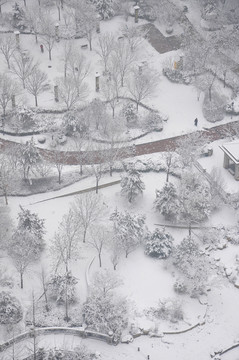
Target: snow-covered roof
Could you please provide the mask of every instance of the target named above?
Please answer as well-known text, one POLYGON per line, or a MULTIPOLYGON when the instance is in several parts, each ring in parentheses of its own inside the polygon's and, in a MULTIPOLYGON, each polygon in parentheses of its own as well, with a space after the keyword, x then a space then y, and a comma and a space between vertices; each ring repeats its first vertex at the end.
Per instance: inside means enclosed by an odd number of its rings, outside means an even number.
POLYGON ((228 155, 228 156, 235 164, 239 164, 239 140, 238 140, 227 143, 226 143, 219 147, 228 155))

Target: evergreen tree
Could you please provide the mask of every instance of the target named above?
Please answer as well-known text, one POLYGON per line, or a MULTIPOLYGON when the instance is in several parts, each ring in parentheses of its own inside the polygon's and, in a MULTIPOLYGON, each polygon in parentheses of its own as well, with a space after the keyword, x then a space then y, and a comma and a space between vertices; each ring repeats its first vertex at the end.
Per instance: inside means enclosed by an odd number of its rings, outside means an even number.
POLYGON ((141 174, 133 167, 135 166, 130 166, 126 173, 122 176, 121 181, 121 194, 126 197, 130 203, 133 202, 138 195, 143 193, 144 188, 145 190, 145 186, 141 178, 141 174))
POLYGON ((24 20, 25 15, 23 10, 16 1, 15 4, 13 6, 13 18, 14 26, 19 29, 22 30, 24 30, 26 27, 23 22, 24 20))
POLYGON ((115 15, 114 8, 114 1, 112 0, 93 0, 93 4, 96 6, 96 10, 98 11, 102 18, 103 19, 108 19, 114 16, 115 15))
POLYGON ((156 190, 156 198, 154 202, 154 205, 155 209, 167 219, 169 220, 176 219, 178 214, 179 208, 179 203, 175 186, 170 182, 166 182, 162 189, 160 190, 156 190))
POLYGON ((164 259, 169 257, 172 251, 173 241, 173 240, 172 236, 168 233, 158 228, 157 227, 153 233, 148 235, 145 247, 145 254, 154 257, 161 259, 164 259))
POLYGON ((114 233, 120 248, 125 252, 126 258, 128 257, 129 253, 133 251, 142 241, 145 234, 145 215, 131 215, 129 212, 125 211, 125 213, 118 213, 117 208, 111 216, 109 220, 112 220, 114 224, 114 233))
POLYGON ((40 239, 43 239, 43 237, 45 233, 45 228, 44 224, 45 220, 44 219, 40 219, 36 213, 32 213, 27 209, 25 209, 20 206, 21 211, 18 214, 18 229, 23 229, 28 231, 40 239))

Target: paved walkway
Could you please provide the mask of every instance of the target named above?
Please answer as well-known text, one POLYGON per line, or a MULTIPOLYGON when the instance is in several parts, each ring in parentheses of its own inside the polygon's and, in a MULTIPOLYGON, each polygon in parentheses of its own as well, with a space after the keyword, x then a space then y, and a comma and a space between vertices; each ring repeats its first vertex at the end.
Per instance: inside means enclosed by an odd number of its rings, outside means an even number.
MULTIPOLYGON (((184 134, 186 135, 177 136, 173 137, 146 143, 135 145, 135 151, 126 151, 122 157, 124 158, 154 153, 168 151, 175 151, 178 146, 178 140, 186 137, 190 134, 184 134)), ((239 120, 233 122, 215 126, 207 129, 198 131, 203 137, 205 141, 205 144, 213 141, 227 137, 229 132, 233 132, 233 127, 237 123, 239 127, 239 120)), ((75 151, 58 151, 60 155, 59 161, 67 165, 78 165, 81 163, 79 159, 79 153, 75 151)), ((87 165, 100 162, 102 158, 106 158, 107 152, 113 150, 106 150, 102 151, 88 151, 84 157, 84 161, 83 165, 87 165)), ((43 157, 53 161, 55 155, 57 151, 53 150, 39 149, 40 153, 43 157)), ((14 145, 16 142, 8 140, 2 139, 1 138, 0 143, 2 144, 1 148, 3 149, 14 145)))

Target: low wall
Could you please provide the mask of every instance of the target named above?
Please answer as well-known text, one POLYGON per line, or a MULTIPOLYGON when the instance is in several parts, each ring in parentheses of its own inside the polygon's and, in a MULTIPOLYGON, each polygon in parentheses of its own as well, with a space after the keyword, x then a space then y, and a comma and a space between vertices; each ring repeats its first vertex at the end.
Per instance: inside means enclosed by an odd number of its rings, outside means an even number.
POLYGON ((4 343, 0 344, 0 352, 3 352, 14 344, 18 343, 26 339, 33 337, 33 330, 35 334, 35 336, 38 336, 52 334, 59 334, 63 333, 63 334, 76 336, 84 338, 91 338, 107 342, 109 344, 113 344, 113 336, 110 336, 106 334, 95 332, 97 331, 86 330, 83 328, 77 328, 57 327, 49 327, 45 328, 36 328, 32 330, 25 332, 15 337, 10 339, 4 343))

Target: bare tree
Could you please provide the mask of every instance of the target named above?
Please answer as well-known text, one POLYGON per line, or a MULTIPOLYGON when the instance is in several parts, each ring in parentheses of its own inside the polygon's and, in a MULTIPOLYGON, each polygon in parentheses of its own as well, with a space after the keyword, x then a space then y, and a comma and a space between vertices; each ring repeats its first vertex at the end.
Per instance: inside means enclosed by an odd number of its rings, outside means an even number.
POLYGON ((108 69, 107 67, 110 56, 114 48, 115 44, 114 36, 110 33, 104 33, 98 37, 98 41, 97 43, 98 47, 96 51, 99 56, 100 56, 102 60, 104 65, 104 69, 105 73, 106 73, 108 69))
POLYGON ((12 56, 14 60, 12 64, 12 69, 11 71, 16 75, 17 75, 22 82, 23 87, 25 90, 26 84, 26 80, 33 71, 36 66, 36 64, 34 64, 33 58, 27 53, 25 52, 19 51, 12 56))
POLYGON ((121 85, 123 88, 124 84, 124 80, 126 76, 129 72, 135 60, 136 60, 136 56, 134 52, 132 52, 130 44, 126 41, 122 40, 119 40, 115 47, 113 52, 111 56, 111 61, 116 65, 113 67, 117 67, 120 74, 121 80, 121 85))
POLYGON ((2 12, 2 5, 3 5, 9 2, 9 0, 0 0, 0 15, 2 12))
POLYGON ((68 41, 64 41, 63 48, 62 56, 62 60, 64 63, 64 78, 68 77, 67 76, 67 71, 69 66, 69 62, 71 58, 73 50, 73 48, 74 44, 72 40, 66 40, 68 41))
POLYGON ((0 74, 0 108, 1 106, 3 113, 2 120, 2 124, 4 127, 5 123, 6 111, 8 106, 11 102, 12 98, 12 96, 17 94, 18 90, 17 89, 16 83, 12 81, 12 79, 5 74, 0 74))
POLYGON ((56 262, 56 272, 60 265, 64 264, 66 273, 68 273, 69 269, 69 263, 71 259, 75 258, 78 254, 78 242, 80 226, 79 222, 78 222, 74 212, 71 208, 68 213, 63 217, 62 221, 59 226, 57 233, 55 235, 51 245, 51 252, 56 262))
POLYGON ((39 258, 40 254, 39 248, 35 246, 37 242, 37 237, 29 231, 20 229, 22 230, 18 230, 14 233, 12 238, 8 245, 8 250, 9 254, 13 260, 15 266, 20 274, 20 282, 21 290, 23 287, 23 276, 26 270, 29 266, 31 264, 39 258))
POLYGON ((88 87, 86 83, 82 83, 80 86, 76 86, 74 78, 71 76, 72 77, 60 78, 56 79, 56 82, 58 86, 59 95, 60 99, 66 106, 67 110, 69 110, 70 109, 80 101, 84 100, 88 95, 88 87))
POLYGON ((102 251, 104 246, 108 243, 109 239, 110 233, 105 226, 101 225, 95 226, 97 225, 95 225, 90 228, 90 236, 89 243, 97 252, 98 257, 99 261, 99 266, 102 267, 102 251))
POLYGON ((127 40, 130 46, 131 51, 133 52, 137 50, 137 49, 147 36, 148 32, 147 30, 143 30, 138 28, 139 27, 123 25, 121 28, 122 33, 123 35, 127 40))
POLYGON ((177 146, 176 151, 180 158, 182 164, 182 168, 191 167, 199 155, 202 147, 205 143, 205 141, 200 133, 196 132, 189 134, 181 138, 177 141, 177 146))
POLYGON ((118 92, 114 81, 111 80, 113 79, 107 78, 109 79, 105 79, 102 83, 102 89, 103 95, 106 101, 110 106, 112 110, 112 115, 114 119, 115 116, 115 109, 118 103, 118 92))
POLYGON ((135 68, 131 75, 129 78, 127 82, 127 88, 131 96, 132 96, 136 103, 137 109, 138 110, 139 103, 143 100, 150 97, 155 92, 157 84, 158 84, 158 77, 153 70, 149 69, 145 69, 142 74, 136 69, 135 68))
POLYGON ((38 95, 43 92, 46 88, 47 84, 46 83, 47 79, 47 75, 38 68, 36 67, 34 67, 34 68, 30 75, 27 77, 26 82, 26 88, 28 92, 34 96, 35 100, 35 105, 37 108, 38 104, 38 95))
POLYGON ((44 297, 46 306, 45 305, 46 311, 49 311, 48 298, 47 294, 48 286, 48 282, 46 273, 44 267, 42 266, 40 275, 40 279, 42 284, 43 292, 44 297))
MULTIPOLYGON (((89 73, 90 66, 89 62, 87 62, 85 58, 82 54, 77 51, 72 51, 69 58, 68 63, 68 69, 70 74, 69 78, 70 76, 74 81, 75 85, 78 90, 78 94, 80 95, 80 93, 83 87, 83 82, 89 73)), ((85 84, 84 87, 86 88, 85 84)))
POLYGON ((97 14, 95 8, 92 4, 88 3, 83 0, 78 0, 78 17, 77 21, 78 23, 79 29, 83 36, 87 38, 88 42, 89 42, 90 50, 92 50, 92 40, 93 34, 96 28, 97 21, 96 16, 97 14))
POLYGON ((48 51, 49 59, 51 62, 52 58, 52 50, 54 46, 55 42, 55 28, 53 20, 49 12, 44 11, 46 12, 42 13, 41 20, 41 33, 40 37, 43 43, 48 51))
POLYGON ((8 192, 11 187, 12 187, 13 181, 12 181, 15 176, 15 174, 8 157, 4 154, 0 156, 0 190, 2 190, 5 200, 6 205, 8 205, 8 192))
POLYGON ((86 240, 86 236, 87 232, 91 225, 92 225, 98 220, 103 217, 105 210, 105 209, 104 205, 100 196, 98 196, 91 192, 87 192, 77 196, 72 206, 72 208, 77 219, 79 223, 79 226, 83 228, 83 242, 87 241, 86 240))
POLYGON ((68 158, 68 154, 65 152, 56 151, 52 151, 50 156, 49 157, 49 161, 52 162, 58 173, 58 183, 60 184, 62 180, 62 174, 63 168, 67 162, 68 158))
POLYGON ((7 63, 8 67, 9 70, 10 68, 10 61, 12 57, 16 50, 16 45, 14 35, 14 34, 9 33, 11 34, 1 34, 0 43, 0 50, 2 53, 7 63))
POLYGON ((39 6, 35 3, 31 4, 31 6, 28 6, 26 10, 25 9, 25 14, 26 22, 32 32, 34 33, 35 37, 35 42, 38 43, 38 34, 40 33, 41 27, 41 11, 39 6))
POLYGON ((168 152, 163 153, 163 158, 165 163, 166 169, 166 182, 170 181, 169 180, 169 175, 173 167, 177 166, 178 159, 177 158, 175 152, 167 151, 168 152))

